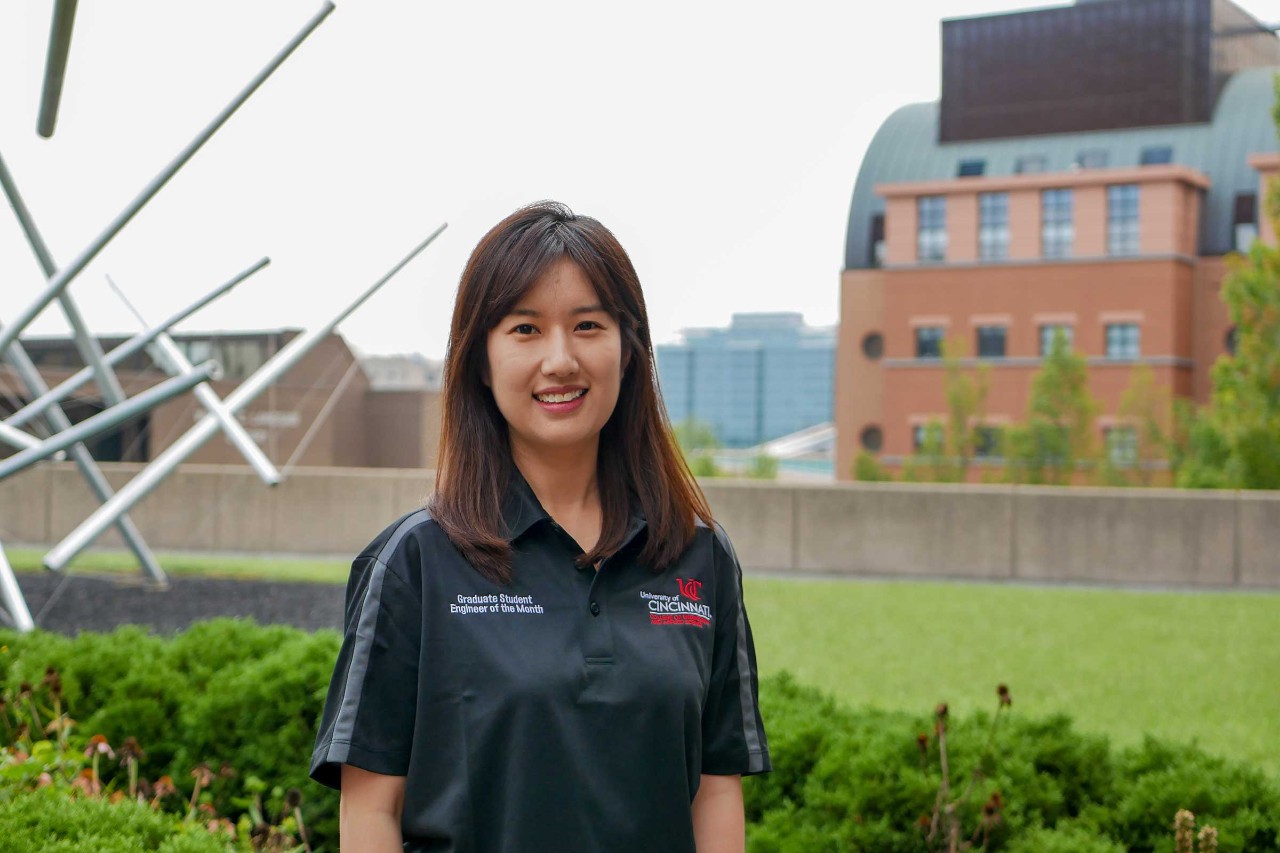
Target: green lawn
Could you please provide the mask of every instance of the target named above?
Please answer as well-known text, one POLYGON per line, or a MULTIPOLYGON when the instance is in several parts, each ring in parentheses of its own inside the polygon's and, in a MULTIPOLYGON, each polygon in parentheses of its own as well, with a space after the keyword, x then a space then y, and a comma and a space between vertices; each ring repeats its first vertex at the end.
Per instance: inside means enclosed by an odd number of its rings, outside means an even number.
MULTIPOLYGON (((350 569, 350 560, 340 561, 305 558, 288 559, 284 558, 218 555, 214 556, 188 553, 156 553, 157 560, 168 574, 175 576, 194 575, 209 577, 251 578, 283 581, 346 582, 350 569)), ((137 563, 128 552, 90 551, 78 557, 72 565, 72 573, 138 573, 137 563)), ((25 549, 6 549, 6 554, 15 572, 43 571, 40 560, 45 552, 25 549)))
MULTIPOLYGON (((746 594, 761 670, 765 674, 785 669, 851 704, 928 713, 941 700, 960 713, 994 708, 996 685, 1009 684, 1016 713, 1037 717, 1064 710, 1084 729, 1108 735, 1121 745, 1137 741, 1145 731, 1182 742, 1197 741, 1208 750, 1280 773, 1280 593, 1162 592, 950 583, 751 579, 746 594)), ((171 573, 345 583, 350 564, 344 561, 160 554, 161 564, 171 573)), ((75 562, 76 571, 133 571, 128 554, 91 552, 75 562)), ((37 570, 41 552, 17 550, 8 553, 15 570, 37 570)))
POLYGON ((1017 713, 1037 717, 1060 711, 1072 715, 1081 729, 1110 735, 1116 744, 1134 743, 1146 732, 1182 742, 1198 741, 1207 751, 1247 761, 1280 776, 1280 593, 1162 592, 918 582, 868 582, 766 579, 747 582, 746 596, 762 674, 788 669, 801 680, 834 693, 851 705, 929 712, 942 700, 963 714, 978 708, 995 709, 997 684, 1008 683, 1017 713))

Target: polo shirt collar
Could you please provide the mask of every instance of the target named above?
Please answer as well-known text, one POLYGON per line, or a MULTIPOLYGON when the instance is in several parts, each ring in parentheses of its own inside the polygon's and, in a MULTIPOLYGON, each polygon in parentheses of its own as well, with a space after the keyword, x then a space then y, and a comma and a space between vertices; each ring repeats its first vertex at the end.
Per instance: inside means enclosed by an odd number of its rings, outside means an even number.
MULTIPOLYGON (((542 506, 531 488, 517 466, 513 464, 510 468, 510 475, 502 509, 503 518, 507 531, 507 539, 513 543, 539 521, 551 521, 551 517, 542 506)), ((628 527, 622 545, 625 546, 642 529, 647 525, 647 521, 637 501, 632 499, 628 527)))

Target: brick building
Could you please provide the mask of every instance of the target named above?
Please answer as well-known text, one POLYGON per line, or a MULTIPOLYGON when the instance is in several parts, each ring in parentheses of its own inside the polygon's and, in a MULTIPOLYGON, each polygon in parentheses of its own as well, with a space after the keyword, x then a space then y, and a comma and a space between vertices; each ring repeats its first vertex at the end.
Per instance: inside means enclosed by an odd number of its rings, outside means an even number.
POLYGON ((1109 446, 1123 448, 1133 436, 1116 411, 1136 365, 1147 365, 1174 395, 1204 402, 1210 393, 1209 368, 1231 344, 1231 326, 1219 295, 1227 254, 1258 239, 1275 240, 1259 211, 1266 182, 1280 170, 1277 135, 1271 116, 1280 45, 1275 33, 1227 0, 1082 0, 1073 6, 944 21, 941 101, 900 107, 880 127, 862 163, 852 198, 842 279, 836 391, 837 478, 849 479, 855 455, 865 449, 896 465, 919 446, 925 424, 946 412, 940 348, 944 339, 963 352, 962 365, 991 365, 986 427, 992 431, 1024 419, 1031 378, 1059 328, 1089 365, 1091 391, 1102 405, 1098 425, 1109 446))
MULTIPOLYGON (((246 430, 276 466, 434 468, 439 436, 439 393, 426 382, 380 381, 381 364, 368 370, 340 336, 332 333, 238 415, 246 430)), ((224 400, 243 380, 301 333, 299 329, 251 332, 179 333, 172 338, 192 363, 215 359, 223 366, 224 378, 210 384, 224 400)), ((206 411, 190 392, 170 401, 115 431, 87 443, 98 461, 150 461, 192 426, 206 411)), ((22 344, 48 385, 55 386, 80 369, 82 362, 73 339, 65 337, 24 337, 22 344)), ((129 397, 168 378, 141 352, 118 365, 115 372, 129 397)), ((30 400, 16 371, 0 362, 0 421, 30 400)), ((190 463, 245 464, 236 447, 220 432, 189 457, 190 463)), ((90 381, 62 405, 73 424, 101 411, 103 404, 95 382, 90 381)), ((124 337, 98 339, 105 352, 120 344, 124 337)), ((0 456, 10 455, 12 449, 0 444, 0 456)))

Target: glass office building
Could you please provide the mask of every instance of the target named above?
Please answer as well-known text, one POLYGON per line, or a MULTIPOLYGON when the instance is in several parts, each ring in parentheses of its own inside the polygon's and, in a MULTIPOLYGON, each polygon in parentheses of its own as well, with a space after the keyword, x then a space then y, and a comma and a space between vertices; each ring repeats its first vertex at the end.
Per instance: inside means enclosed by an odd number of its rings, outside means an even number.
POLYGON ((684 343, 659 345, 656 350, 659 379, 668 413, 674 424, 693 418, 711 427, 724 447, 732 448, 750 447, 817 424, 832 421, 836 336, 834 327, 808 327, 799 313, 734 314, 728 328, 694 328, 683 330, 684 343))

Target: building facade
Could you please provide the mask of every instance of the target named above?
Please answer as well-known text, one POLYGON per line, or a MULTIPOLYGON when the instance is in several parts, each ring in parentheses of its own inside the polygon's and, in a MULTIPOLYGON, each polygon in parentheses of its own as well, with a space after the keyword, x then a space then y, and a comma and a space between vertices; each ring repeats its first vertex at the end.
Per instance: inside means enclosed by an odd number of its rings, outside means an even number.
POLYGON ((967 365, 991 365, 986 430, 1024 420, 1032 377, 1059 331, 1089 365, 1090 389, 1103 407, 1097 423, 1107 446, 1123 448, 1134 437, 1117 410, 1137 364, 1146 366, 1172 395, 1204 403, 1210 394, 1209 367, 1231 344, 1231 325, 1219 294, 1229 252, 1246 249, 1254 239, 1274 240, 1260 211, 1266 185, 1280 166, 1276 130, 1271 117, 1280 44, 1274 33, 1226 0, 1097 0, 1073 6, 943 22, 942 101, 904 106, 883 122, 862 163, 851 205, 842 278, 836 397, 837 478, 850 479, 856 454, 867 450, 893 466, 918 449, 925 425, 946 412, 942 342, 967 365))
MULTIPOLYGON (((339 335, 331 334, 237 415, 247 432, 276 466, 434 468, 439 437, 439 393, 421 384, 409 388, 402 381, 384 389, 371 380, 357 357, 339 335)), ((187 393, 157 407, 119 429, 86 443, 97 461, 150 462, 207 413, 194 395, 187 393)), ((212 358, 222 364, 224 377, 209 384, 223 400, 246 378, 302 332, 298 328, 256 332, 180 333, 171 337, 193 365, 212 358)), ((79 371, 82 364, 74 339, 63 337, 30 337, 21 343, 50 388, 79 371)), ((143 352, 118 364, 114 371, 129 397, 168 378, 143 352)), ((19 376, 9 365, 0 362, 0 421, 7 418, 31 400, 19 376)), ((190 456, 190 463, 246 464, 235 446, 220 432, 190 456)), ((62 406, 71 422, 78 423, 105 407, 95 381, 89 381, 62 406)), ((101 337, 98 342, 106 353, 126 339, 101 337)), ((12 448, 0 444, 0 457, 13 453, 12 448)))
POLYGON ((725 448, 747 448, 832 419, 836 335, 832 327, 808 327, 799 313, 734 313, 727 328, 690 328, 682 331, 683 343, 660 345, 655 348, 661 388, 669 417, 676 425, 691 418, 708 425, 725 448))

